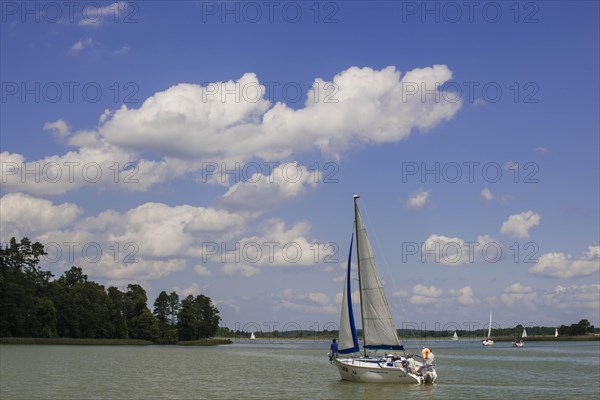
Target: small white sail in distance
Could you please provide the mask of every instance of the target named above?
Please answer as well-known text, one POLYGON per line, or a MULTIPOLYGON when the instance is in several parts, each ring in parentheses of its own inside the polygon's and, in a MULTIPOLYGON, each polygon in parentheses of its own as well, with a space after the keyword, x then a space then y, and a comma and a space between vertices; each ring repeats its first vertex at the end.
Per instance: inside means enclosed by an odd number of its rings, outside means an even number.
POLYGON ((555 328, 555 332, 554 336, 557 337, 559 336, 558 330, 559 329, 555 328))
POLYGON ((255 340, 256 338, 254 332, 252 332, 250 338, 251 340, 255 340))
POLYGON ((487 338, 482 339, 481 343, 482 343, 483 346, 490 346, 494 344, 494 342, 491 338, 492 320, 492 313, 490 310, 490 318, 488 332, 487 338))
POLYGON ((524 327, 523 332, 521 336, 522 338, 526 338, 527 337, 527 333, 525 328, 524 327))

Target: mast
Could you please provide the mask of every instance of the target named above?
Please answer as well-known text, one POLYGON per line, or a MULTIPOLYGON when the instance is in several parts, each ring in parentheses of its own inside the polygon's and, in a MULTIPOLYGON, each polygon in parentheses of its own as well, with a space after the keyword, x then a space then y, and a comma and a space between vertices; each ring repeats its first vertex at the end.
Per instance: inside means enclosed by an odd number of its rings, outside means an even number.
POLYGON ((358 240, 359 236, 358 235, 358 210, 357 201, 360 196, 358 195, 353 196, 354 200, 355 222, 355 229, 357 240, 357 244, 356 248, 358 269, 359 294, 360 298, 361 307, 361 319, 362 327, 363 347, 364 355, 366 358, 367 354, 366 347, 365 324, 363 310, 364 305, 361 284, 361 270, 359 249, 358 240))
POLYGON ((490 310, 490 319, 488 331, 488 340, 491 336, 492 324, 492 313, 490 310))

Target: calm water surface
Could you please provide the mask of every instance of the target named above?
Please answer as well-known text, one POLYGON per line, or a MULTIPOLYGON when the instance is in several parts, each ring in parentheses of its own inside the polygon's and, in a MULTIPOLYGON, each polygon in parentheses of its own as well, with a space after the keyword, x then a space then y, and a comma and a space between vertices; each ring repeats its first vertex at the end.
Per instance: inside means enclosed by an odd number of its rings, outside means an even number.
POLYGON ((214 347, 6 345, 0 346, 0 399, 79 399, 383 399, 397 399, 412 396, 429 399, 571 399, 600 399, 600 342, 528 342, 525 348, 512 348, 509 343, 496 343, 492 348, 482 348, 480 342, 430 343, 436 355, 438 378, 437 384, 430 386, 363 384, 341 381, 337 369, 329 364, 327 357, 328 342, 253 342, 214 347))

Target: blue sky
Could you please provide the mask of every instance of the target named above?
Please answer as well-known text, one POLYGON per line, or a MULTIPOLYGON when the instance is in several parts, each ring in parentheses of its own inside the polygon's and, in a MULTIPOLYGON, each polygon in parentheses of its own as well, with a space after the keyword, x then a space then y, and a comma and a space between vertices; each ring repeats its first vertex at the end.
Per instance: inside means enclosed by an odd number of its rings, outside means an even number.
POLYGON ((498 326, 571 324, 583 318, 600 325, 599 226, 599 10, 597 2, 483 2, 467 7, 461 2, 316 2, 154 2, 80 3, 72 8, 64 2, 3 2, 1 28, 1 84, 2 240, 25 235, 55 247, 44 265, 58 275, 72 264, 80 266, 97 282, 122 287, 134 281, 146 287, 151 304, 161 290, 206 294, 215 301, 228 327, 277 322, 280 329, 292 321, 307 329, 338 323, 343 271, 352 225, 352 195, 358 193, 397 325, 410 321, 433 329, 435 324, 486 322, 491 309, 498 326), (219 169, 238 171, 238 178, 219 169))

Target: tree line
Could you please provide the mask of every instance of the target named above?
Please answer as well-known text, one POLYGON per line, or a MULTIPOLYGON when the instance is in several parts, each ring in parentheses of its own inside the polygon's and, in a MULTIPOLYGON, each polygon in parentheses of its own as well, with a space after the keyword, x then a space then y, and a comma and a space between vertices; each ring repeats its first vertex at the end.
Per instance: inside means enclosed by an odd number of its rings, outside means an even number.
POLYGON ((166 344, 212 337, 218 331, 220 319, 219 312, 209 297, 202 295, 195 296, 190 295, 181 300, 176 292, 167 293, 163 290, 155 300, 153 312, 148 308, 146 291, 139 284, 130 284, 124 292, 112 286, 107 289, 102 285, 88 279, 80 267, 73 266, 55 280, 51 272, 42 270, 39 266, 40 257, 46 254, 42 244, 38 242, 33 243, 27 238, 22 238, 18 243, 14 236, 6 246, 0 246, 0 337, 42 337, 136 339, 150 340, 157 343, 166 344))
MULTIPOLYGON (((492 336, 501 337, 520 337, 525 327, 529 336, 554 336, 556 328, 560 336, 581 336, 594 333, 596 329, 587 319, 583 319, 576 323, 569 325, 571 326, 562 325, 558 328, 554 327, 538 326, 524 326, 519 324, 514 327, 502 328, 498 328, 492 327, 492 336)), ((454 331, 424 330, 398 330, 398 334, 402 337, 410 337, 412 334, 423 337, 429 337, 450 338, 454 331)), ((456 331, 458 336, 483 337, 487 337, 487 328, 483 328, 470 331, 458 329, 456 331)))

